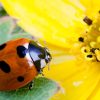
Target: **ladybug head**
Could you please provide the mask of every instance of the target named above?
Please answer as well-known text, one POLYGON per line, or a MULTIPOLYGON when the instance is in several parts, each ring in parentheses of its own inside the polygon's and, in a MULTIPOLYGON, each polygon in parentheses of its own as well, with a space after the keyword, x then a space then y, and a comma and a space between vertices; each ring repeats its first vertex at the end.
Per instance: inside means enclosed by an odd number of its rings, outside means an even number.
POLYGON ((38 72, 41 72, 41 68, 42 69, 50 62, 52 58, 50 54, 48 49, 43 47, 35 42, 33 41, 32 40, 29 44, 29 48, 28 46, 30 56, 38 72))

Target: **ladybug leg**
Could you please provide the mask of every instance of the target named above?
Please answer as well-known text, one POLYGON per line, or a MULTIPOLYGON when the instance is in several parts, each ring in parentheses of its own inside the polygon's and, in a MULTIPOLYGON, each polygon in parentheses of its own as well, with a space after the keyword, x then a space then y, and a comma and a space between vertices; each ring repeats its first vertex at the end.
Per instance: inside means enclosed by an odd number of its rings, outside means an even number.
POLYGON ((31 81, 29 84, 29 90, 32 90, 34 83, 34 81, 31 81))
POLYGON ((43 72, 39 72, 40 75, 44 76, 43 72))
POLYGON ((18 92, 19 90, 20 89, 16 89, 15 92, 18 92))
POLYGON ((39 75, 40 73, 43 77, 44 76, 43 71, 43 70, 42 68, 39 72, 39 75))

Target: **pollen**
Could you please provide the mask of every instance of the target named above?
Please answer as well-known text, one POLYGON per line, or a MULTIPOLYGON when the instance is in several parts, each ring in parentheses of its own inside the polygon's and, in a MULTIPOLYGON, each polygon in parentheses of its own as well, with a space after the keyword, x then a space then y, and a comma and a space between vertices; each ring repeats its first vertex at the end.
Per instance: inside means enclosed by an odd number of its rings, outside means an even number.
POLYGON ((96 44, 96 42, 92 41, 91 43, 90 41, 90 46, 93 48, 95 48, 96 44))
POLYGON ((78 39, 80 42, 84 42, 84 38, 83 37, 79 37, 78 39))
POLYGON ((91 49, 87 46, 86 48, 85 46, 81 48, 81 52, 84 54, 88 53, 90 50, 91 49))

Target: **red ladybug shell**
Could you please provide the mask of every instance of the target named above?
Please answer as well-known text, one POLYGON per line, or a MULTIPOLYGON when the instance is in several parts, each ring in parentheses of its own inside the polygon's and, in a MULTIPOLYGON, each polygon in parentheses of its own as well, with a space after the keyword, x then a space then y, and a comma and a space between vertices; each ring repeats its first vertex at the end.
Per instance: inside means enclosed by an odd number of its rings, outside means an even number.
POLYGON ((32 40, 27 39, 23 38, 15 40, 8 41, 8 42, 1 45, 0 46, 0 90, 14 90, 24 86, 30 82, 38 75, 39 71, 41 71, 42 68, 46 66, 45 65, 50 61, 50 58, 51 60, 49 52, 44 48, 39 45, 32 40), (43 55, 45 55, 44 57, 43 59, 43 55), (44 53, 42 56, 43 51, 44 53), (43 64, 44 59, 45 61, 43 64), (40 57, 40 58, 38 57, 39 55, 40 57), (49 58, 46 57, 48 56, 49 58), (43 63, 38 63, 41 62, 43 63))

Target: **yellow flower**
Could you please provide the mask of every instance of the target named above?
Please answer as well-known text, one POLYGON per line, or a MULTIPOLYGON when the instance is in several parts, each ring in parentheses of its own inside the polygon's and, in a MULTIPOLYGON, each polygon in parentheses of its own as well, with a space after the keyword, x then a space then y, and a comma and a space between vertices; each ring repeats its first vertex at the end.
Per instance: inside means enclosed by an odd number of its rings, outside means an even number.
POLYGON ((1 0, 2 3, 5 8, 10 15, 14 18, 18 20, 18 24, 30 33, 40 39, 41 43, 44 39, 45 40, 48 47, 51 51, 53 58, 53 59, 50 66, 50 70, 45 69, 44 73, 45 73, 46 77, 50 77, 50 78, 55 80, 60 84, 63 89, 63 94, 62 91, 55 95, 52 99, 53 100, 99 100, 100 98, 100 45, 100 14, 99 9, 100 11, 100 1, 98 0, 27 0, 29 1, 21 0, 1 0))

